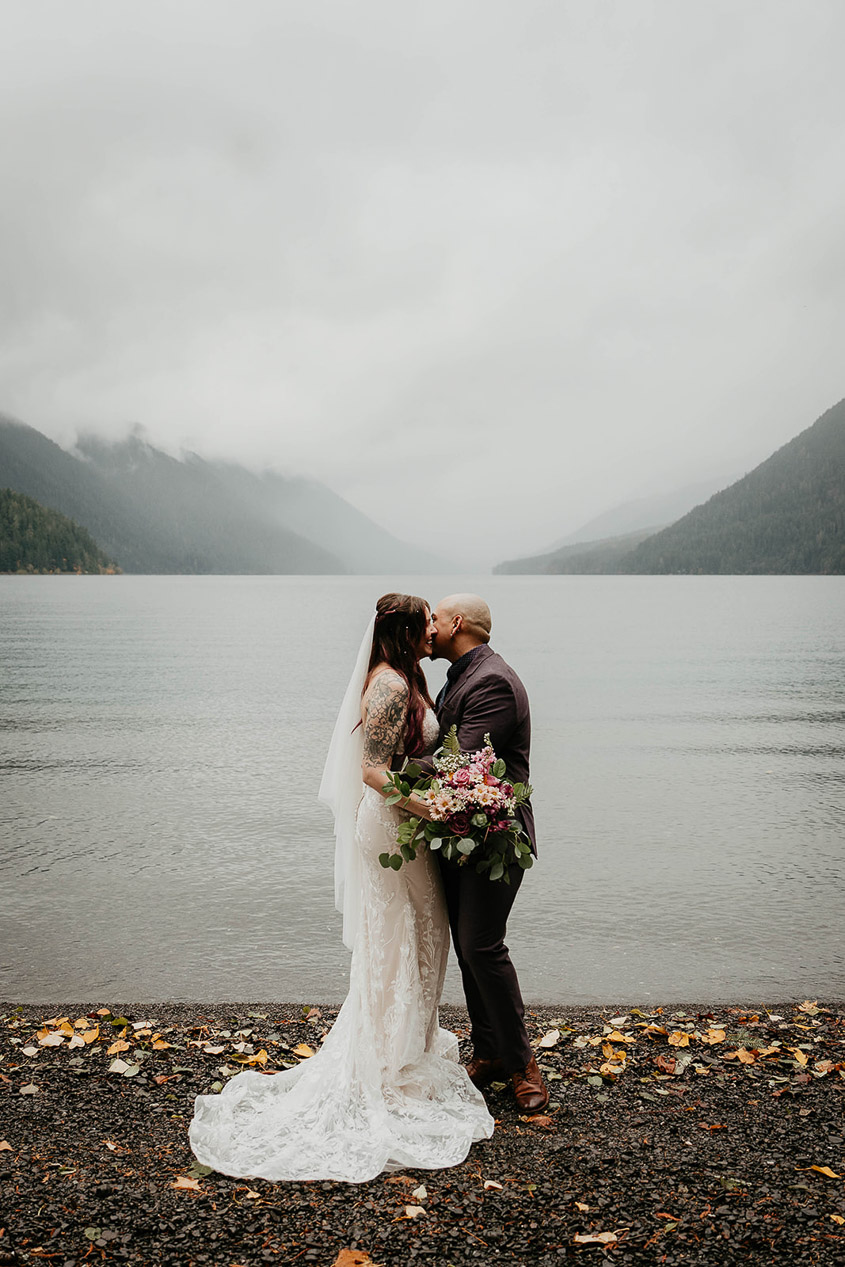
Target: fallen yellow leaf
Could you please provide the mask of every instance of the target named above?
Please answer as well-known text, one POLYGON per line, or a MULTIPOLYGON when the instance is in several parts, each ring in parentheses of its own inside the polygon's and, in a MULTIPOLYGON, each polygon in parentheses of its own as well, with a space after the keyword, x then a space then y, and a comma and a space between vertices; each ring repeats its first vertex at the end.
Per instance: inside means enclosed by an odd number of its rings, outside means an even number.
POLYGON ((362 1251, 346 1249, 341 1249, 337 1257, 331 1267, 378 1267, 366 1252, 362 1251))
POLYGON ((537 1044, 538 1048, 547 1049, 553 1048, 560 1039, 560 1031, 557 1029, 552 1029, 541 1038, 537 1044))
POLYGON ((809 1015, 814 1015, 818 1013, 819 1009, 817 1005, 818 1000, 812 1001, 806 1000, 799 1005, 799 1010, 809 1015))
POLYGON ((118 1039, 107 1048, 107 1054, 112 1055, 121 1053, 130 1049, 130 1043, 122 1039, 118 1039))
POLYGON ((13 1151, 13 1147, 9 1142, 5 1140, 0 1141, 0 1151, 13 1151))
POLYGON ((808 1059, 807 1054, 796 1047, 790 1047, 786 1049, 791 1052, 799 1065, 804 1066, 808 1063, 808 1059))
POLYGON ((111 1014, 110 1009, 106 1008, 101 1008, 96 1011, 96 1015, 103 1017, 110 1016, 111 1014))
POLYGON ((97 1025, 92 1028, 84 1032, 82 1035, 83 1041, 87 1046, 97 1040, 99 1036, 99 1026, 97 1025))
POLYGON ((751 1064, 755 1063, 755 1055, 744 1047, 737 1050, 736 1055, 740 1062, 744 1064, 751 1064))
POLYGON ((180 1190, 198 1191, 200 1187, 199 1180, 185 1176, 179 1176, 170 1186, 175 1189, 180 1190))
POLYGON ((704 1041, 709 1044, 712 1045, 723 1042, 726 1037, 726 1030, 715 1028, 710 1028, 703 1037, 704 1041))
POLYGON ((804 1171, 814 1171, 828 1177, 837 1179, 842 1177, 842 1176, 832 1171, 831 1167, 825 1166, 811 1165, 810 1167, 796 1168, 797 1170, 804 1171))
POLYGON ((74 1028, 79 1029, 87 1029, 91 1027, 91 1022, 88 1017, 79 1017, 74 1023, 74 1028))
POLYGON ((246 1198, 251 1200, 260 1199, 261 1193, 255 1190, 248 1189, 245 1194, 246 1198))
POLYGON ((845 1225, 845 1217, 837 1214, 830 1214, 830 1219, 839 1225, 845 1225))
POLYGON ((156 1039, 152 1044, 153 1050, 165 1050, 170 1048, 171 1044, 161 1039, 156 1039))
POLYGON ((685 1047, 689 1045, 690 1036, 687 1032, 681 1031, 675 1031, 668 1034, 667 1040, 670 1045, 677 1047, 685 1047))
POLYGON ((292 1054, 305 1058, 309 1058, 315 1054, 315 1050, 305 1043, 301 1043, 292 1049, 292 1054))
POLYGON ((577 1209, 582 1212, 588 1212, 590 1208, 587 1203, 581 1202, 576 1201, 575 1204, 577 1209))
POLYGON ((608 1041, 613 1042, 622 1042, 628 1044, 636 1043, 636 1038, 632 1035, 628 1035, 623 1033, 618 1030, 613 1030, 607 1037, 608 1041))

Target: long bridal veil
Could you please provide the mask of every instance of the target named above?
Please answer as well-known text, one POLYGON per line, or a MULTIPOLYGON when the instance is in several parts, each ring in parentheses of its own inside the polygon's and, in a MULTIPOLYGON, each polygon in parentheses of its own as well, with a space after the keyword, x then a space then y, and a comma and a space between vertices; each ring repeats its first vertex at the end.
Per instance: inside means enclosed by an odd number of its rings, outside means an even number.
MULTIPOLYGON (((344 939, 353 949, 348 995, 320 1050, 296 1066, 270 1075, 248 1070, 231 1078, 220 1094, 198 1096, 188 1136, 197 1160, 224 1174, 273 1180, 338 1180, 360 1183, 397 1168, 437 1169, 462 1162, 473 1142, 491 1136, 494 1124, 483 1099, 457 1061, 457 1040, 438 1025, 438 1007, 449 947, 448 924, 437 865, 426 850, 399 871, 381 867, 377 855, 394 847, 402 812, 361 781, 360 702, 372 638, 370 622, 336 724, 319 793, 335 812, 336 897, 344 918, 344 939)), ((426 718, 426 739, 433 750, 439 730, 432 712, 426 718)))
POLYGON ((357 810, 362 794, 361 766, 363 751, 363 728, 361 724, 361 700, 371 652, 375 620, 373 615, 364 633, 352 675, 343 698, 330 744, 317 798, 329 805, 334 816, 335 848, 335 905, 343 915, 343 942, 349 949, 353 948, 361 901, 360 864, 355 844, 357 810))

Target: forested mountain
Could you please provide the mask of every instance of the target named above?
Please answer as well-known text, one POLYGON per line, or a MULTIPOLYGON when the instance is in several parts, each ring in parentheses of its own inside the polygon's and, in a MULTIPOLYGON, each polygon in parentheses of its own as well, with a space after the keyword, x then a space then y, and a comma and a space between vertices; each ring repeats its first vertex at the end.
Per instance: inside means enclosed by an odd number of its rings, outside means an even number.
POLYGON ((396 539, 323 485, 316 482, 265 471, 257 474, 237 464, 206 460, 193 453, 175 460, 134 434, 117 443, 84 436, 77 442, 76 453, 132 500, 156 506, 167 522, 177 516, 204 527, 209 510, 214 514, 221 503, 262 520, 266 529, 292 534, 333 556, 336 565, 330 569, 314 567, 314 571, 373 573, 395 570, 410 572, 437 571, 443 566, 443 560, 396 539))
POLYGON ((821 418, 739 481, 695 509, 674 524, 643 542, 621 560, 616 570, 627 573, 818 574, 845 574, 845 399, 825 413, 821 418))
POLYGON ((497 572, 548 573, 707 574, 845 574, 845 399, 755 469, 666 528, 651 533, 613 538, 566 547, 540 556, 499 564, 497 572))
POLYGON ((258 475, 236 465, 209 462, 193 454, 178 460, 151 446, 136 432, 117 444, 84 437, 71 454, 31 427, 0 414, 0 484, 25 494, 81 523, 126 572, 189 573, 317 574, 398 570, 405 572, 437 570, 439 560, 400 542, 324 487, 304 480, 291 479, 269 472, 258 475))
POLYGON ((618 563, 638 544, 652 534, 651 528, 619 536, 567 545, 545 554, 503 562, 494 568, 494 574, 590 574, 614 572, 618 563))
POLYGON ((734 476, 710 479, 619 504, 593 518, 574 531, 559 539, 539 553, 545 555, 571 545, 602 542, 657 531, 672 523, 717 492, 734 482, 734 476))
POLYGON ((44 507, 32 498, 0 487, 0 572, 59 573, 112 573, 118 570, 110 559, 102 552, 86 530, 65 516, 44 507))

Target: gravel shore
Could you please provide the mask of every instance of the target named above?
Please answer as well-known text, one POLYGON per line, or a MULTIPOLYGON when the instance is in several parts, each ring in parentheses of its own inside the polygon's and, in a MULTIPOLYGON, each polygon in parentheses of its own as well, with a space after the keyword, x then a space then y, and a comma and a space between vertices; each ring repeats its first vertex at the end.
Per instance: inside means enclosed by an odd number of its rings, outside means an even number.
MULTIPOLYGON (((531 1008, 528 1025, 552 1093, 551 1107, 542 1115, 520 1116, 508 1087, 494 1084, 488 1099, 498 1125, 492 1139, 474 1147, 465 1163, 450 1170, 389 1175, 359 1186, 325 1182, 282 1184, 228 1179, 195 1165, 186 1140, 194 1100, 246 1066, 270 1071, 309 1057, 336 1016, 336 1007, 304 1004, 0 1004, 0 1265, 47 1262, 62 1267, 114 1263, 256 1267, 260 1264, 352 1264, 547 1267, 569 1259, 612 1264, 845 1264, 845 1004, 811 1000, 776 1005, 531 1008)), ((466 1013, 444 1007, 441 1020, 466 1043, 466 1013)))

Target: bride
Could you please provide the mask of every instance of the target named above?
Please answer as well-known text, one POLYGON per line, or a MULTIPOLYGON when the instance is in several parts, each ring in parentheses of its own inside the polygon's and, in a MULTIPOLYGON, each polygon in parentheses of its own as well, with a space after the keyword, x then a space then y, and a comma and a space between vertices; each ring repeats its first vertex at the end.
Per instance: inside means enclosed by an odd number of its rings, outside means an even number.
POLYGON ((362 1183, 387 1170, 410 1168, 435 1169, 455 1165, 465 1158, 473 1142, 491 1136, 494 1124, 483 1098, 458 1062, 457 1039, 438 1025, 438 1010, 449 946, 448 922, 437 865, 426 849, 397 871, 380 866, 379 854, 395 851, 397 827, 408 810, 422 816, 426 807, 414 797, 400 807, 388 806, 381 791, 394 758, 432 752, 440 733, 419 661, 431 653, 433 628, 429 606, 421 598, 393 593, 381 597, 366 632, 333 734, 320 791, 335 813, 335 884, 337 908, 343 912, 343 940, 352 950, 349 993, 321 1050, 295 1068, 270 1075, 247 1071, 232 1078, 219 1095, 198 1096, 189 1134, 192 1150, 199 1161, 227 1175, 275 1180, 336 1180, 362 1183))

